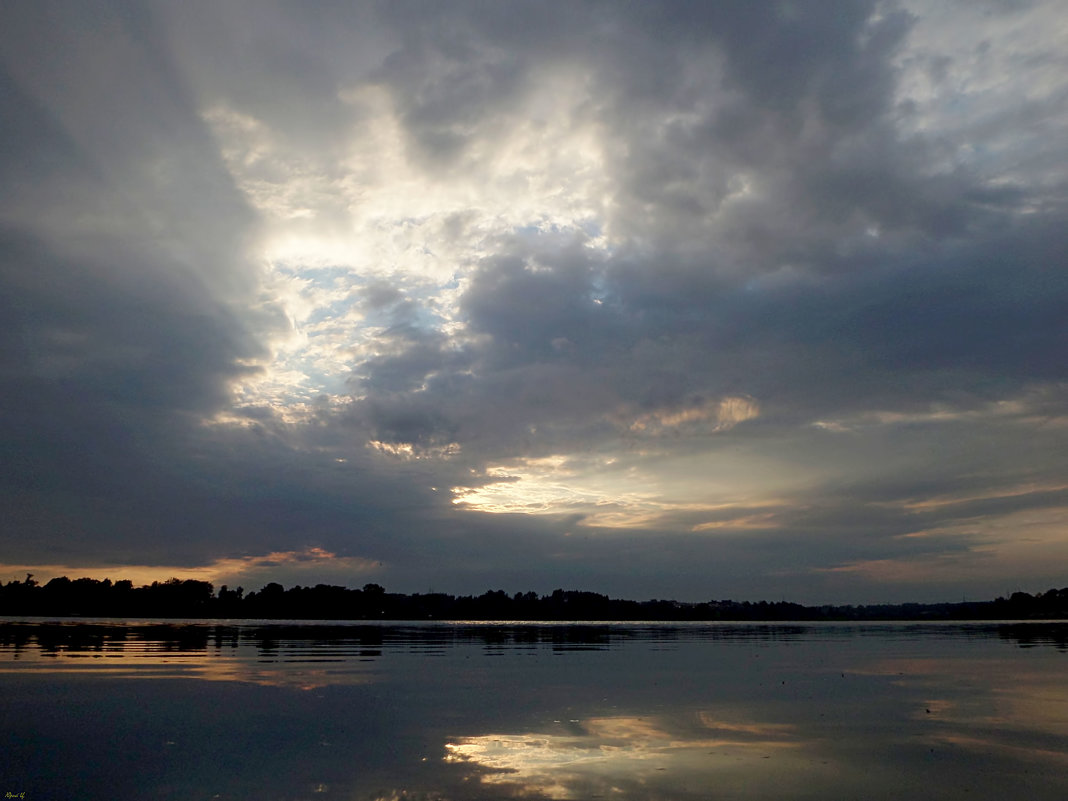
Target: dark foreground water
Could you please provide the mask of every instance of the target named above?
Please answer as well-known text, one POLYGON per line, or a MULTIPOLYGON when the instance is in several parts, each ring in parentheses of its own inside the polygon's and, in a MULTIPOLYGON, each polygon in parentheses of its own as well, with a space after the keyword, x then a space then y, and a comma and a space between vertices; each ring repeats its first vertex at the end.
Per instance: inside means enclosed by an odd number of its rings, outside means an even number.
POLYGON ((0 623, 0 796, 25 794, 24 799, 598 799, 1066 799, 1068 795, 1068 632, 1064 625, 942 624, 761 625, 747 624, 436 624, 100 623, 0 623))

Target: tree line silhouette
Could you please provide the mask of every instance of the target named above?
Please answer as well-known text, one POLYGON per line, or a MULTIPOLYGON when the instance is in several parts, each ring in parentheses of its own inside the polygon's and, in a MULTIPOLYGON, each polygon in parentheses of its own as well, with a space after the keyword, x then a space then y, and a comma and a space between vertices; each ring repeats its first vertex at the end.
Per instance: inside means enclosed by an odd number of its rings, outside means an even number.
POLYGON ((137 587, 128 580, 54 578, 42 585, 28 574, 25 580, 0 585, 0 615, 17 616, 367 620, 604 620, 739 621, 898 620, 995 620, 1068 619, 1068 587, 1032 595, 1022 591, 990 601, 952 603, 806 606, 789 602, 712 601, 692 603, 656 599, 644 601, 617 599, 593 592, 557 589, 545 596, 532 592, 510 594, 495 589, 478 596, 456 596, 444 593, 408 594, 387 592, 381 585, 370 583, 357 590, 335 585, 295 586, 287 589, 274 581, 252 593, 222 585, 216 593, 211 582, 174 578, 137 587))

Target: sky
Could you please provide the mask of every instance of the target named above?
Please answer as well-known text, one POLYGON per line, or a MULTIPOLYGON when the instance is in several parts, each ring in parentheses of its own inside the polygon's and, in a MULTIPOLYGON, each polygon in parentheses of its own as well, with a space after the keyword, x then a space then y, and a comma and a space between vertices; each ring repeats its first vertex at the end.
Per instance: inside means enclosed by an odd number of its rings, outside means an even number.
POLYGON ((0 579, 192 577, 235 586, 379 583, 394 592, 585 589, 620 597, 858 603, 983 599, 1068 585, 1068 14, 1063 2, 452 2, 39 2, 0 7, 0 579))

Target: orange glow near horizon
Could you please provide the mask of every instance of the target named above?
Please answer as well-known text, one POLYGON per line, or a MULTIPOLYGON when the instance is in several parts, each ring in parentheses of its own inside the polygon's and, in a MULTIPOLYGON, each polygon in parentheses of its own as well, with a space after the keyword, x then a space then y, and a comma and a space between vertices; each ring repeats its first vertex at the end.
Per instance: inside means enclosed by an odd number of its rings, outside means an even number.
POLYGON ((357 574, 376 572, 381 568, 381 563, 360 557, 341 557, 320 547, 316 547, 298 551, 272 552, 266 555, 221 558, 207 565, 193 566, 169 565, 130 565, 114 564, 87 566, 52 564, 23 565, 0 564, 0 576, 10 580, 22 580, 26 574, 32 574, 34 580, 43 584, 52 579, 65 576, 72 579, 87 577, 96 579, 129 580, 136 586, 166 581, 172 578, 205 581, 218 585, 238 580, 261 579, 265 584, 272 580, 269 572, 280 568, 299 571, 344 570, 357 574))

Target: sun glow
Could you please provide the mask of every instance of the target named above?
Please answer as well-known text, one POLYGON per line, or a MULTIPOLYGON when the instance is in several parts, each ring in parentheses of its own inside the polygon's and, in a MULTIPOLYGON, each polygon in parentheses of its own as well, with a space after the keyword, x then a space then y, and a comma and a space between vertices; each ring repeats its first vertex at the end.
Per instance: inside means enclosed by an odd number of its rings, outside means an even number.
POLYGON ((596 520, 598 511, 618 514, 621 509, 627 509, 630 517, 653 510, 657 494, 637 489, 647 480, 632 470, 619 476, 604 468, 611 468, 612 458, 593 459, 554 455, 547 457, 515 460, 490 466, 485 473, 492 481, 476 488, 453 487, 453 503, 467 509, 500 514, 519 513, 535 514, 590 513, 596 520))
POLYGON ((367 319, 362 303, 369 283, 382 280, 400 288, 433 313, 424 324, 463 337, 457 306, 466 275, 503 239, 522 231, 573 232, 595 248, 608 247, 601 232, 609 195, 599 128, 581 110, 588 101, 586 84, 561 68, 550 69, 518 108, 480 122, 459 162, 446 170, 426 158, 406 132, 392 96, 384 86, 364 83, 341 90, 337 102, 353 117, 349 138, 324 154, 289 140, 247 112, 217 104, 201 115, 215 135, 221 155, 235 183, 262 218, 262 233, 252 255, 264 264, 264 307, 288 321, 270 343, 271 357, 236 387, 236 405, 264 405, 283 415, 286 404, 305 402, 311 395, 349 393, 344 380, 375 354, 382 327, 367 319))
POLYGON ((774 529, 780 525, 779 516, 787 500, 753 492, 752 488, 711 479, 712 469, 707 463, 703 467, 708 478, 700 481, 692 479, 693 467, 682 465, 690 479, 668 479, 663 454, 652 451, 638 454, 595 456, 568 454, 510 460, 489 466, 483 475, 488 481, 476 487, 453 486, 453 504, 461 509, 496 514, 576 515, 580 526, 607 528, 650 528, 698 533, 774 529))

